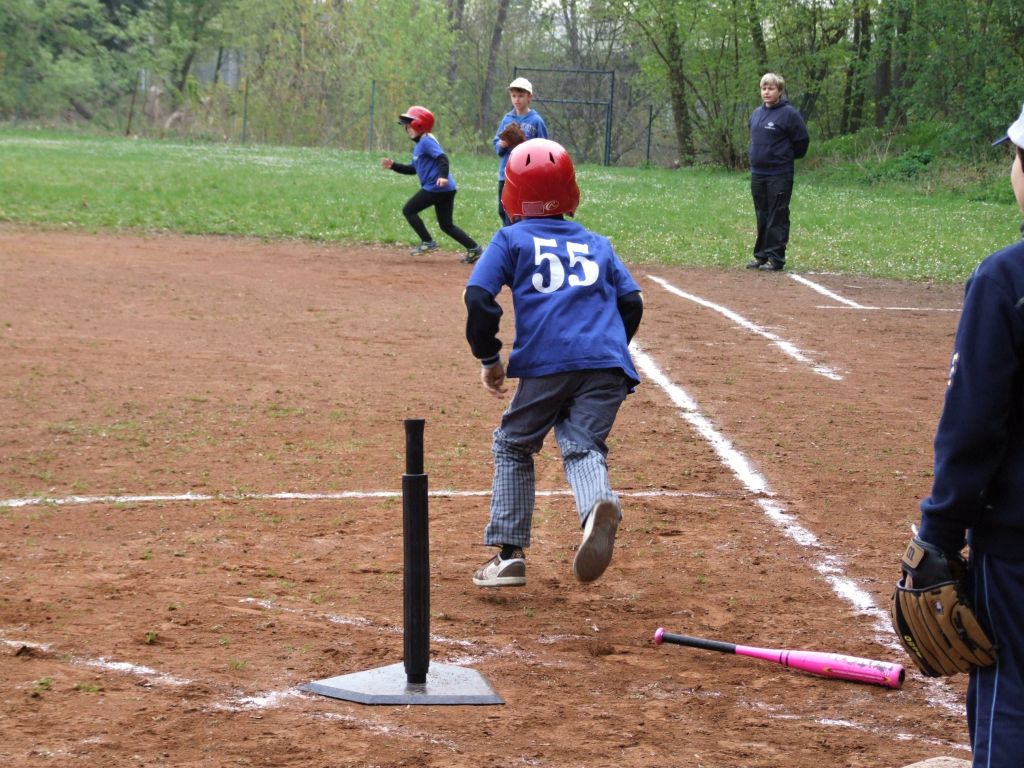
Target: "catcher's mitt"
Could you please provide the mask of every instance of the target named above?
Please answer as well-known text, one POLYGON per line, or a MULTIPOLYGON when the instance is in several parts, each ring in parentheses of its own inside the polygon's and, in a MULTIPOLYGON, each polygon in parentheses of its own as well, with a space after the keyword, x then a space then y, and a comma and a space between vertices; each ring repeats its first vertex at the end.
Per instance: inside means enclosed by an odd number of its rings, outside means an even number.
POLYGON ((512 121, 499 133, 499 138, 505 141, 509 149, 510 149, 526 141, 526 137, 521 127, 518 122, 512 121))
POLYGON ((902 560, 903 575, 892 594, 891 615, 893 626, 899 639, 921 672, 930 677, 947 676, 969 671, 973 667, 985 667, 995 663, 996 649, 980 625, 967 600, 961 581, 966 569, 966 563, 960 554, 948 555, 935 546, 914 537, 908 546, 902 560))

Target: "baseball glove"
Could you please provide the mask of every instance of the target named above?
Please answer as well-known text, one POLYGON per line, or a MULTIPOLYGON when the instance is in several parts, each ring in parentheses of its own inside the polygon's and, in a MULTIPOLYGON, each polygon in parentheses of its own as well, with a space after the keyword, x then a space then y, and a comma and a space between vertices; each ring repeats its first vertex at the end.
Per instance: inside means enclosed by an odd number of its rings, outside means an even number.
POLYGON ((509 149, 510 149, 526 141, 526 137, 521 127, 518 122, 512 121, 499 133, 499 138, 505 141, 509 149))
POLYGON ((908 546, 901 562, 903 576, 892 594, 891 615, 893 626, 900 641, 921 672, 930 677, 947 676, 969 671, 973 667, 985 667, 996 663, 996 649, 979 623, 968 601, 962 582, 967 563, 960 554, 950 555, 935 546, 915 537, 908 546))

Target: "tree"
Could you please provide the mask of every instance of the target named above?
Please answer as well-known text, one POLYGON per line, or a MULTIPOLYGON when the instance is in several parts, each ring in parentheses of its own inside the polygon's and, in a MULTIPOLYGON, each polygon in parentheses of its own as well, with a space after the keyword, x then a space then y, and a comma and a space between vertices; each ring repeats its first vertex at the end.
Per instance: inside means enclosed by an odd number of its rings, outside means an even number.
POLYGON ((135 39, 150 41, 150 47, 138 49, 139 56, 170 90, 176 104, 184 100, 189 76, 198 56, 205 51, 216 50, 223 45, 227 34, 221 18, 231 12, 238 0, 150 0, 146 8, 137 15, 133 29, 135 39))
POLYGON ((492 121, 489 107, 495 87, 497 72, 498 55, 501 47, 510 0, 498 0, 497 13, 491 33, 490 54, 487 59, 484 81, 480 96, 479 120, 477 125, 478 131, 482 134, 488 130, 492 121))
POLYGON ((99 108, 109 105, 116 96, 126 92, 129 67, 123 57, 117 55, 113 42, 120 40, 122 32, 110 23, 99 0, 53 0, 44 4, 27 0, 6 0, 0 7, 0 113, 22 117, 49 117, 57 114, 71 106, 81 118, 92 119, 99 108))
POLYGON ((688 49, 694 30, 696 15, 691 2, 677 2, 673 0, 624 0, 619 7, 650 47, 666 78, 674 122, 678 161, 682 165, 692 165, 696 154, 690 103, 690 82, 688 68, 688 49))
POLYGON ((750 32, 750 37, 756 69, 763 74, 768 71, 768 54, 762 21, 756 0, 745 0, 745 9, 747 21, 750 32))
POLYGON ((840 133, 856 133, 861 127, 863 122, 871 45, 871 17, 870 0, 855 0, 853 8, 853 35, 851 43, 852 53, 847 59, 842 114, 840 124, 840 133))

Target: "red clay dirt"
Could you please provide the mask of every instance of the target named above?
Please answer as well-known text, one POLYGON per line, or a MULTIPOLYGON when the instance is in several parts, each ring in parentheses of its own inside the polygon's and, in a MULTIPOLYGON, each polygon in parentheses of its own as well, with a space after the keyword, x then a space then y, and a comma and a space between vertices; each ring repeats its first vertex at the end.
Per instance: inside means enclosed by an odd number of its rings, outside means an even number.
MULTIPOLYGON (((633 266, 647 301, 638 343, 666 378, 694 401, 697 412, 682 406, 648 376, 620 413, 611 441, 610 469, 625 512, 612 567, 593 585, 575 583, 570 566, 580 534, 552 439, 537 460, 539 496, 525 588, 487 591, 473 586, 470 575, 492 552, 481 545, 491 478, 490 437, 505 404, 483 390, 465 340, 461 293, 469 270, 452 250, 412 259, 405 250, 198 237, 91 235, 0 226, 0 714, 0 763, 9 766, 484 766, 747 767, 900 766, 939 755, 970 758, 961 707, 966 679, 930 682, 911 669, 902 690, 824 679, 758 660, 652 643, 655 628, 742 644, 830 651, 907 663, 884 621, 897 564, 931 477, 931 446, 962 289, 828 275, 806 275, 847 302, 818 292, 787 274, 726 271, 633 266), (479 670, 506 702, 499 706, 367 706, 300 692, 306 682, 402 662, 402 475, 405 470, 403 419, 423 418, 430 491, 431 660, 479 670), (728 465, 694 423, 702 417, 768 486, 760 493, 728 465), (756 329, 666 289, 656 278, 758 324, 756 329), (852 583, 874 604, 858 608, 836 593, 852 583), (165 494, 169 500, 84 498, 165 494), (773 339, 794 344, 805 360, 787 354, 773 339), (791 517, 773 521, 766 500, 791 517)), ((511 312, 506 312, 503 337, 511 343, 511 312)))

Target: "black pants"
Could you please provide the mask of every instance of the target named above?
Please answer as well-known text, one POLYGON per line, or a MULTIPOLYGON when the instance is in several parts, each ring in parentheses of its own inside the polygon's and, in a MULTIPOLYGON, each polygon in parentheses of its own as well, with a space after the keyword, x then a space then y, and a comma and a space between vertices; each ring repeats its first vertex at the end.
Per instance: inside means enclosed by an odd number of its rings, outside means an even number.
POLYGON ((510 218, 504 208, 502 201, 502 195, 505 184, 505 180, 499 180, 498 185, 498 214, 504 226, 508 226, 512 223, 510 218))
POLYGON ((790 204, 794 178, 792 173, 776 175, 751 175, 751 190, 755 209, 757 226, 757 237, 753 251, 754 258, 761 262, 771 262, 781 265, 785 263, 790 224, 790 204))
POLYGON ((477 242, 453 223, 454 200, 457 192, 434 192, 421 189, 410 198, 403 208, 403 214, 410 225, 423 242, 428 242, 434 240, 418 213, 430 207, 434 207, 438 224, 441 230, 457 241, 467 250, 477 247, 477 242))

